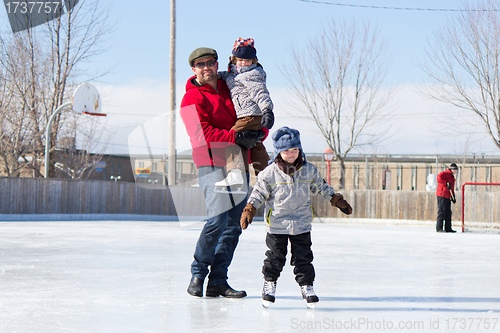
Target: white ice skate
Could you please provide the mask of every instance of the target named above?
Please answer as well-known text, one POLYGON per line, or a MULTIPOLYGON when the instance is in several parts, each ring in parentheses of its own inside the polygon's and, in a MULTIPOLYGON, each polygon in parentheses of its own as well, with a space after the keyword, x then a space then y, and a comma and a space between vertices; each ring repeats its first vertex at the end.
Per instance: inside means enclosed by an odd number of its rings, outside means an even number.
POLYGON ((264 281, 264 284, 262 294, 262 306, 267 309, 270 305, 270 304, 275 302, 276 282, 277 281, 264 281))
POLYGON ((246 192, 242 190, 244 186, 244 181, 243 176, 241 170, 237 169, 232 169, 234 170, 230 170, 226 178, 220 181, 215 183, 215 191, 219 193, 246 194, 246 192))
POLYGON ((306 304, 308 308, 313 309, 315 308, 315 304, 320 301, 318 297, 315 293, 312 285, 303 285, 305 286, 300 286, 303 299, 306 301, 306 304))

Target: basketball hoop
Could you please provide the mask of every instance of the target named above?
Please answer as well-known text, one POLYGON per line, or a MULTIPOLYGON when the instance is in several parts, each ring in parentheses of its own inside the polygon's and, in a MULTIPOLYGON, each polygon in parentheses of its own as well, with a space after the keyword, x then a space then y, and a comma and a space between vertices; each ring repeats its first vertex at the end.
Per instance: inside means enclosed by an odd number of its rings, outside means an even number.
POLYGON ((48 178, 49 173, 50 131, 54 119, 61 111, 70 107, 76 113, 94 116, 105 116, 107 115, 101 112, 101 105, 100 96, 96 88, 91 83, 84 83, 78 86, 73 95, 72 101, 61 105, 52 113, 48 120, 46 128, 45 139, 45 155, 44 178, 48 178))
POLYGON ((88 83, 84 83, 78 86, 73 95, 72 100, 72 107, 73 111, 82 114, 94 116, 105 116, 107 115, 101 112, 101 102, 99 93, 96 88, 92 84, 88 83))

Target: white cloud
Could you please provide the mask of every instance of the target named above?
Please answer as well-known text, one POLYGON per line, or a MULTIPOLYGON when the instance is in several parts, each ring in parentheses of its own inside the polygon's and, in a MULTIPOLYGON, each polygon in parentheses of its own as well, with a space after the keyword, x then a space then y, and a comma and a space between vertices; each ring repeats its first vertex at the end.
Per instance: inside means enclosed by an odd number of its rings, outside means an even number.
MULTIPOLYGON (((454 136, 443 130, 445 127, 448 131, 453 123, 445 121, 456 116, 458 111, 439 104, 422 96, 415 85, 407 84, 398 87, 395 96, 397 106, 391 118, 387 120, 390 127, 395 128, 396 132, 384 146, 367 148, 363 151, 356 151, 356 153, 419 154, 458 154, 466 152, 485 153, 489 154, 496 153, 497 149, 490 143, 488 138, 480 138, 476 135, 454 136)), ((108 114, 107 123, 107 131, 116 133, 106 152, 121 153, 128 153, 128 136, 131 131, 147 121, 162 115, 168 118, 169 106, 169 85, 167 81, 144 80, 121 86, 97 86, 101 94, 103 106, 103 112, 108 114)), ((313 121, 304 117, 292 117, 286 108, 285 101, 290 98, 286 89, 269 87, 275 107, 276 122, 270 134, 283 125, 298 129, 301 133, 304 150, 310 153, 321 153, 326 146, 325 142, 313 121)), ((176 114, 176 146, 178 152, 190 150, 189 140, 177 109, 176 114)), ((176 101, 178 106, 184 93, 184 83, 176 85, 176 101)), ((268 137, 264 143, 268 151, 272 151, 272 139, 268 137)), ((159 133, 158 137, 164 140, 167 136, 168 128, 164 128, 165 133, 159 133)))
MULTIPOLYGON (((396 87, 394 96, 396 106, 387 121, 389 126, 395 132, 384 144, 377 147, 365 147, 364 150, 359 149, 353 153, 406 154, 461 154, 482 153, 491 154, 500 153, 488 137, 478 132, 477 128, 469 126, 468 132, 458 131, 456 127, 456 120, 470 124, 474 123, 472 116, 468 113, 430 99, 422 95, 418 86, 411 84, 405 84, 396 87)), ((269 88, 275 103, 275 112, 278 118, 274 130, 283 125, 294 127, 300 130, 305 152, 321 153, 326 146, 326 142, 317 129, 313 121, 305 118, 290 117, 284 105, 286 100, 290 100, 290 96, 287 91, 269 88)), ((266 145, 269 149, 272 145, 266 145)))
MULTIPOLYGON (((169 84, 165 81, 142 80, 131 84, 119 86, 98 86, 101 96, 103 107, 103 112, 108 115, 106 130, 113 134, 113 138, 106 149, 106 153, 117 153, 124 154, 129 153, 129 145, 135 155, 142 150, 143 142, 134 143, 134 138, 138 133, 133 131, 145 123, 149 133, 152 145, 156 147, 155 153, 168 147, 165 141, 168 136, 168 127, 159 124, 169 118, 170 98, 169 84)), ((185 145, 187 137, 177 110, 176 115, 176 130, 177 150, 190 148, 185 145)), ((176 88, 176 100, 179 105, 185 88, 179 84, 176 88)))

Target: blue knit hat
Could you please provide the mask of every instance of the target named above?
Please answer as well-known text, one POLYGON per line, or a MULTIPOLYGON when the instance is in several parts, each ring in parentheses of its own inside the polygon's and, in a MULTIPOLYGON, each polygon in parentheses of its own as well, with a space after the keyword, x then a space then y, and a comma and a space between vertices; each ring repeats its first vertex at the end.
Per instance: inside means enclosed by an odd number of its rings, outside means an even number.
POLYGON ((300 134, 298 130, 294 129, 285 126, 278 129, 272 136, 274 148, 274 153, 273 158, 270 162, 274 161, 279 154, 283 151, 294 148, 299 148, 303 154, 300 138, 300 134))

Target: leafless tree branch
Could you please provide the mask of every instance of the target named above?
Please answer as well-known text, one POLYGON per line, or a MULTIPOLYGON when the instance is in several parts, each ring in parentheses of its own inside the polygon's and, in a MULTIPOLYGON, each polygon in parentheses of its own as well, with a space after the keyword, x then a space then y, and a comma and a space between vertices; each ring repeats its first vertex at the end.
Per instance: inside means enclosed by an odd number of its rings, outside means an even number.
MULTIPOLYGON (((85 64, 107 49, 107 42, 114 25, 109 21, 109 11, 100 4, 98 0, 80 0, 73 10, 44 25, 13 34, 1 34, 0 39, 0 166, 2 174, 10 176, 19 176, 22 169, 29 169, 37 176, 41 176, 41 162, 44 152, 45 133, 48 120, 56 108, 69 100, 76 85, 92 78, 83 71, 85 64), (26 158, 29 153, 31 158, 26 158)), ((61 130, 70 119, 70 113, 64 111, 56 118, 50 131, 51 141, 50 151, 53 151, 61 130)), ((78 121, 79 126, 88 121, 88 117, 81 117, 78 121)), ((51 164, 50 173, 54 172, 51 164)))
POLYGON ((292 62, 283 66, 282 72, 288 80, 291 92, 297 103, 291 105, 300 115, 307 114, 315 123, 326 142, 334 153, 335 159, 341 164, 341 177, 339 186, 344 187, 343 167, 346 156, 356 147, 379 144, 388 137, 388 126, 384 124, 384 119, 389 113, 389 105, 392 100, 392 92, 382 91, 382 87, 390 62, 385 53, 385 43, 381 40, 377 29, 372 29, 368 23, 358 25, 355 21, 338 23, 331 20, 318 37, 310 40, 306 48, 302 50, 291 49, 292 62))
MULTIPOLYGON (((491 9, 498 9, 500 2, 496 0, 482 0, 473 3, 464 2, 465 11, 450 19, 446 25, 435 33, 435 43, 429 45, 426 58, 426 63, 423 68, 433 82, 432 87, 424 91, 427 96, 461 109, 467 114, 472 115, 475 122, 466 125, 470 134, 470 125, 480 125, 484 133, 490 137, 496 146, 500 149, 500 70, 499 65, 500 57, 500 12, 491 9)), ((451 120, 452 124, 459 123, 451 120)))

